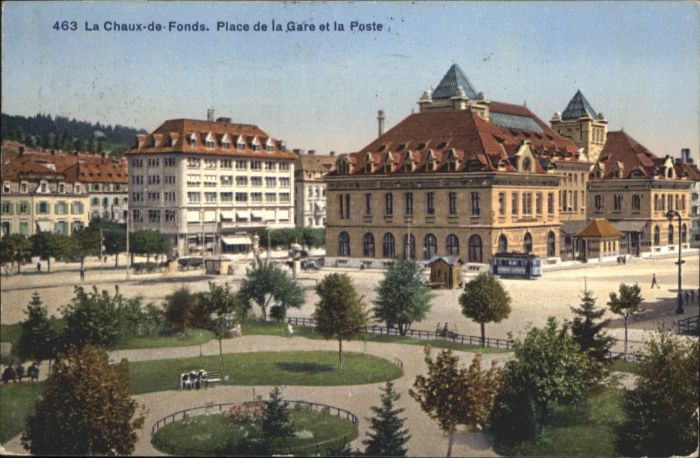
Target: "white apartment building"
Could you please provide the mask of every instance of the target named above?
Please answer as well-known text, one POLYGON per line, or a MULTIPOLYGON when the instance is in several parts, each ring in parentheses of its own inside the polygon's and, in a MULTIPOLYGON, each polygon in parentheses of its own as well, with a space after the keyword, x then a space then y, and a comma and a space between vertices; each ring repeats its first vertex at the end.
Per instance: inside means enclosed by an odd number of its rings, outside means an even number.
POLYGON ((325 175, 334 168, 336 158, 334 154, 326 155, 318 155, 312 150, 305 154, 299 150, 294 150, 297 155, 295 175, 295 203, 296 227, 324 228, 326 223, 326 187, 324 179, 325 175))
POLYGON ((127 152, 130 178, 129 230, 154 229, 171 237, 179 255, 246 251, 250 249, 253 233, 260 228, 288 228, 294 226, 294 155, 286 149, 284 142, 274 139, 255 125, 232 123, 229 118, 219 118, 215 121, 180 119, 166 121, 150 135, 137 135, 137 145, 127 152))

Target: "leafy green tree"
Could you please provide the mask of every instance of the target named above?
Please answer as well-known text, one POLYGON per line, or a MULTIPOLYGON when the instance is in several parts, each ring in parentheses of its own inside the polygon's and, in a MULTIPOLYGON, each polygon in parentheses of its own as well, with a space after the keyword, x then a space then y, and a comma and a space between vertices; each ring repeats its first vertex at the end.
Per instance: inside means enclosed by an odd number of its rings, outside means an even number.
POLYGON ((74 242, 75 248, 74 254, 79 258, 81 270, 84 268, 84 261, 87 256, 97 256, 100 254, 101 240, 101 236, 100 231, 91 227, 85 227, 73 232, 71 236, 74 242))
POLYGON ((401 335, 405 335, 413 322, 423 320, 430 309, 431 294, 421 277, 421 266, 416 261, 405 259, 400 259, 390 264, 386 271, 383 279, 376 288, 377 298, 374 302, 375 306, 373 310, 375 319, 385 322, 388 327, 397 327, 401 335))
POLYGON ((32 247, 31 250, 32 255, 37 256, 48 261, 48 272, 51 272, 51 267, 50 258, 60 258, 74 252, 75 248, 74 241, 69 237, 64 235, 45 232, 40 232, 30 237, 32 247))
POLYGON ((115 256, 115 267, 119 267, 118 255, 121 253, 126 252, 126 232, 124 228, 116 228, 104 232, 104 238, 105 254, 115 256))
POLYGON ((417 375, 412 389, 409 390, 409 395, 417 401, 429 417, 436 420, 441 430, 449 436, 447 456, 451 456, 454 434, 458 425, 465 425, 468 429, 473 430, 488 421, 501 381, 500 371, 494 365, 487 371, 481 371, 481 354, 476 354, 468 368, 459 367, 458 358, 450 349, 442 350, 433 362, 430 353, 430 346, 425 346, 425 361, 428 367, 428 375, 417 375))
POLYGON ((154 230, 142 230, 130 233, 130 252, 147 256, 147 263, 152 255, 162 255, 169 254, 172 249, 172 242, 169 237, 154 230))
POLYGON ((90 346, 74 349, 56 362, 54 373, 46 380, 42 395, 26 421, 26 428, 21 438, 22 446, 35 455, 74 455, 81 456, 104 455, 127 455, 133 453, 138 436, 136 432, 143 427, 145 419, 143 408, 137 414, 137 403, 129 395, 129 380, 124 368, 118 365, 109 365, 106 351, 90 346))
POLYGON ((698 422, 697 415, 699 391, 699 360, 698 341, 685 340, 666 332, 661 332, 646 343, 639 365, 639 375, 635 388, 624 393, 623 408, 626 415, 623 423, 616 428, 616 446, 619 452, 626 456, 690 456, 696 449, 698 442, 698 422))
POLYGON ((240 297, 232 292, 228 284, 222 286, 218 285, 213 282, 209 282, 209 290, 203 294, 203 299, 208 303, 210 308, 216 316, 214 330, 217 339, 219 343, 221 370, 221 374, 224 374, 224 369, 222 345, 222 339, 229 336, 230 331, 229 327, 233 323, 228 320, 228 316, 235 315, 236 310, 240 308, 239 301, 240 297))
POLYGON ((63 308, 63 315, 66 323, 62 338, 63 343, 68 347, 73 346, 82 347, 86 345, 94 345, 112 348, 126 339, 124 332, 128 327, 125 323, 125 305, 123 297, 118 293, 112 296, 105 290, 98 292, 97 288, 93 286, 92 292, 86 293, 82 287, 75 287, 74 296, 69 304, 63 308))
POLYGON ((31 255, 31 243, 27 237, 21 234, 11 234, 3 236, 0 240, 0 245, 2 245, 1 253, 2 251, 2 262, 16 263, 18 274, 21 270, 21 264, 31 255))
POLYGON ((342 274, 333 273, 325 276, 316 287, 316 291, 320 299, 312 316, 316 320, 318 332, 326 339, 334 338, 338 340, 339 346, 339 368, 342 369, 342 340, 348 341, 358 336, 365 335, 367 318, 361 298, 359 297, 349 276, 342 274))
POLYGON ((288 440, 294 434, 294 429, 287 402, 282 400, 280 388, 276 385, 270 393, 270 399, 265 404, 265 413, 261 427, 261 436, 262 442, 266 450, 271 453, 277 452, 288 440))
POLYGON ((631 285, 620 284, 619 289, 619 296, 614 292, 610 292, 610 299, 607 304, 612 312, 622 316, 624 320, 624 353, 627 354, 628 332, 628 319, 638 313, 643 299, 641 295, 641 289, 638 284, 631 285))
POLYGON ((580 401, 585 395, 592 382, 587 355, 580 348, 570 335, 569 326, 566 322, 559 328, 555 318, 549 317, 545 328, 530 328, 523 341, 515 341, 514 346, 515 359, 506 364, 522 386, 527 388, 539 412, 539 428, 548 420, 551 403, 570 404, 580 401))
POLYGON ((380 407, 372 406, 371 409, 375 416, 369 420, 371 432, 367 433, 368 439, 362 442, 366 446, 365 455, 370 456, 406 456, 407 449, 404 447, 411 437, 404 425, 405 418, 401 418, 398 416, 406 410, 402 408, 395 408, 395 403, 400 399, 400 395, 394 390, 392 382, 386 382, 385 386, 381 389, 381 399, 382 403, 380 407))
POLYGON ((58 340, 58 335, 54 327, 49 319, 47 309, 38 293, 34 291, 31 301, 27 306, 26 312, 27 318, 20 323, 21 332, 16 346, 14 351, 19 359, 23 361, 30 360, 40 361, 53 359, 56 355, 58 340))
POLYGON ((304 301, 303 291, 298 284, 274 264, 262 262, 247 271, 239 290, 239 296, 243 303, 250 307, 251 300, 261 308, 263 321, 268 319, 268 307, 272 304, 276 307, 274 317, 278 319, 283 319, 289 307, 300 308, 304 301))
POLYGON ((182 286, 171 294, 165 297, 164 308, 164 316, 167 324, 171 332, 177 332, 184 333, 186 328, 189 323, 189 315, 197 298, 186 286, 182 286))
POLYGON ((590 368, 596 379, 602 379, 606 374, 610 360, 607 356, 616 339, 604 332, 604 328, 610 320, 600 320, 605 313, 605 309, 596 309, 595 300, 590 290, 584 290, 580 306, 577 308, 572 307, 571 309, 575 316, 571 326, 572 335, 573 339, 588 356, 591 364, 590 368))
POLYGON ((536 408, 532 396, 527 387, 521 384, 520 376, 517 372, 518 366, 506 364, 503 373, 503 382, 495 399, 490 425, 496 441, 500 443, 515 443, 536 438, 537 433, 537 427, 536 408))
POLYGON ((480 324, 481 332, 481 345, 485 347, 485 323, 490 322, 499 322, 508 317, 511 311, 510 305, 511 301, 510 297, 503 287, 498 279, 493 276, 483 273, 481 273, 473 279, 465 284, 464 290, 459 299, 463 315, 480 324))

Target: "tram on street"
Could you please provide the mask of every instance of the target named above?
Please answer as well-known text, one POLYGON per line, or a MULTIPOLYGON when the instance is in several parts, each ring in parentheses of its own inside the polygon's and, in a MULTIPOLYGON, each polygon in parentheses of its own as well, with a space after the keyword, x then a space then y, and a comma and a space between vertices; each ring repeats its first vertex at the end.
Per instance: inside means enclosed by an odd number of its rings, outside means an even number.
POLYGON ((494 255, 491 261, 489 272, 493 275, 497 275, 503 277, 518 277, 532 279, 539 278, 542 274, 542 262, 540 257, 532 253, 521 253, 514 252, 510 253, 498 253, 494 255))

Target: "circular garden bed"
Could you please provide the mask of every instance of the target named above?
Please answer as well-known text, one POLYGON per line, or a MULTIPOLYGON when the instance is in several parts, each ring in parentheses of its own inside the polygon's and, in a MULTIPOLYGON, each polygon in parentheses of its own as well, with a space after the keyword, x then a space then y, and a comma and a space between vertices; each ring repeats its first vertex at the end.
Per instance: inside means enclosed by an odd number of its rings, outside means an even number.
POLYGON ((265 401, 241 403, 212 404, 174 413, 156 422, 151 429, 152 442, 157 449, 165 453, 177 455, 227 456, 273 455, 278 454, 302 456, 334 454, 342 450, 359 435, 357 427, 359 422, 356 416, 348 411, 327 405, 302 401, 288 401, 294 433, 290 438, 276 444, 272 450, 266 447, 262 438, 260 417, 264 411, 265 401))

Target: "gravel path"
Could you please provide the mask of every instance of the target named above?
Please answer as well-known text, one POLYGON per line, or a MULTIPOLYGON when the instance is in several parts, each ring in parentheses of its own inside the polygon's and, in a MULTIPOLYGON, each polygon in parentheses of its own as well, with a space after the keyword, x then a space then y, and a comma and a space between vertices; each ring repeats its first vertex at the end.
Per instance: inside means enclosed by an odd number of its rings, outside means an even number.
MULTIPOLYGON (((404 362, 404 376, 394 381, 396 389, 402 395, 397 405, 406 409, 402 416, 407 418, 406 424, 412 436, 408 446, 410 456, 439 456, 447 451, 447 438, 443 436, 436 425, 408 395, 407 390, 411 387, 416 375, 425 371, 422 347, 411 345, 375 343, 351 342, 344 345, 344 351, 362 352, 390 359, 395 356, 404 362)), ((253 392, 267 396, 272 386, 219 386, 213 389, 194 391, 167 391, 134 396, 137 401, 145 405, 148 410, 145 426, 136 445, 135 455, 162 455, 150 445, 150 428, 159 419, 178 410, 203 405, 209 402, 238 402, 253 399, 253 392)), ((352 444, 353 448, 364 448, 362 444, 368 425, 367 418, 371 416, 370 406, 379 405, 379 389, 383 384, 375 384, 326 387, 288 386, 282 390, 286 399, 298 399, 324 403, 349 410, 360 418, 360 436, 352 444)), ((224 352, 229 353, 259 351, 304 350, 337 350, 337 342, 294 337, 290 338, 254 335, 224 341, 224 352)), ((119 351, 111 353, 111 358, 116 361, 124 357, 132 361, 199 356, 199 346, 175 348, 119 351)), ((453 456, 496 456, 481 433, 461 431, 455 436, 453 456)), ((483 367, 490 367, 491 361, 496 360, 500 366, 509 358, 511 354, 485 354, 482 361, 483 367)), ((9 452, 23 452, 17 436, 4 445, 9 452)), ((203 355, 218 354, 218 343, 213 341, 202 346, 203 355)), ((458 352, 463 364, 468 364, 473 357, 473 353, 458 352)))

